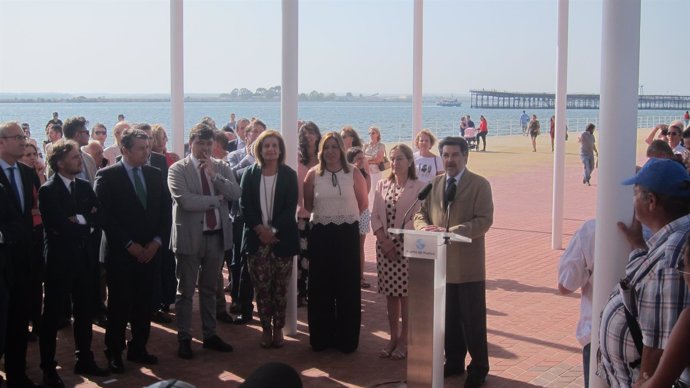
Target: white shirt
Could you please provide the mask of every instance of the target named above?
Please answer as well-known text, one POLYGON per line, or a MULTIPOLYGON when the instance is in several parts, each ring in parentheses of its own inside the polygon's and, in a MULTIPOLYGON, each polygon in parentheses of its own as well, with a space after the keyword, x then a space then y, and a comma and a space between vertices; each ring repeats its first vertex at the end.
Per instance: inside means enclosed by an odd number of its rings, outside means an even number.
MULTIPOLYGON (((10 171, 9 168, 14 167, 13 171, 19 195, 19 199, 22 211, 23 213, 25 205, 24 202, 24 198, 23 185, 20 172, 19 167, 17 162, 12 166, 8 164, 4 159, 0 159, 0 166, 8 181, 11 182, 11 179, 9 175, 10 171)), ((12 189, 10 186, 9 188, 11 191, 12 189)))
POLYGON ((417 176, 420 181, 427 183, 431 181, 438 173, 444 171, 443 161, 440 156, 433 156, 427 157, 421 156, 419 152, 415 152, 414 155, 414 160, 417 176))
POLYGON ((580 318, 576 328, 576 337, 578 341, 583 347, 590 342, 591 332, 592 304, 594 255, 595 219, 590 219, 583 224, 574 234, 560 260, 558 271, 558 283, 570 291, 581 289, 580 318))

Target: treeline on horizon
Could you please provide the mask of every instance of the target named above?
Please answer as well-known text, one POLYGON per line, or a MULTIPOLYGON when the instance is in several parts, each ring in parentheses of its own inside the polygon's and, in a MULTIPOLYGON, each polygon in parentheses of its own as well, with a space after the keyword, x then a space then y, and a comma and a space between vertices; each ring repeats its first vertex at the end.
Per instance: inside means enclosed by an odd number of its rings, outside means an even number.
MULTIPOLYGON (((0 103, 66 103, 107 102, 169 102, 170 98, 166 96, 154 96, 136 95, 119 97, 97 96, 90 97, 84 96, 59 95, 51 97, 43 96, 36 96, 33 92, 31 97, 23 97, 19 94, 12 96, 0 96, 0 103)), ((211 94, 187 95, 184 100, 190 102, 247 102, 280 101, 281 93, 281 85, 268 88, 259 87, 255 91, 245 88, 235 88, 230 93, 211 94)), ((378 93, 365 95, 361 93, 357 95, 350 92, 340 95, 312 90, 310 93, 299 93, 299 101, 376 101, 380 102, 387 101, 411 101, 412 96, 382 96, 378 93)))

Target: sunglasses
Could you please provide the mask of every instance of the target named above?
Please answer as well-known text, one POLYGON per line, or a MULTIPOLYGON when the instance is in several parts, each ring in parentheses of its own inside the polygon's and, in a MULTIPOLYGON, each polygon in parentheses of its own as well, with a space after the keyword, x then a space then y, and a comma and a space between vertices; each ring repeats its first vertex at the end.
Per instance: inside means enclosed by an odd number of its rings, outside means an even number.
POLYGON ((100 135, 104 135, 107 133, 104 131, 95 131, 95 134, 100 135))
POLYGON ((667 134, 670 136, 679 136, 680 134, 676 132, 672 131, 667 134))
POLYGON ((27 139, 28 137, 24 135, 15 135, 13 136, 4 136, 0 137, 0 138, 7 139, 13 139, 17 141, 23 141, 27 139))

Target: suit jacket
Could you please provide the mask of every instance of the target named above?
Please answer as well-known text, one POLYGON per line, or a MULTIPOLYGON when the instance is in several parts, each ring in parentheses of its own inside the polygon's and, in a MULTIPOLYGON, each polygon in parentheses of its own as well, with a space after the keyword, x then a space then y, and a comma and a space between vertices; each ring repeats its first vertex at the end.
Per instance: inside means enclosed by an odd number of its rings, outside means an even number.
MULTIPOLYGON (((95 160, 88 154, 84 152, 80 149, 80 153, 82 157, 83 163, 83 168, 85 169, 89 184, 93 187, 95 182, 95 176, 98 169, 97 168, 95 160)), ((54 177, 52 176, 56 173, 51 169, 49 164, 46 164, 46 176, 49 178, 54 177)))
MULTIPOLYGON (((465 283, 485 280, 485 234, 493 223, 493 204, 490 184, 486 179, 466 169, 458 184, 455 199, 450 208, 450 231, 471 238, 473 243, 450 243, 447 249, 447 283, 465 283)), ((416 230, 428 225, 445 226, 446 219, 443 204, 446 182, 446 174, 435 177, 432 181, 433 186, 430 194, 422 204, 420 211, 415 215, 414 224, 416 230)))
MULTIPOLYGON (((371 222, 372 232, 382 228, 387 229, 386 205, 385 196, 391 186, 395 184, 393 180, 385 179, 378 180, 376 187, 376 192, 372 209, 371 222)), ((421 189, 425 186, 425 183, 419 180, 408 179, 397 201, 395 211, 395 228, 400 228, 404 216, 408 209, 414 204, 417 199, 417 195, 421 189)), ((418 202, 408 215, 403 228, 408 229, 413 229, 413 218, 421 206, 418 202)))
MULTIPOLYGON (((273 246, 273 252, 278 257, 288 257, 298 254, 300 250, 298 229, 296 219, 296 211, 298 192, 297 173, 287 165, 280 165, 278 171, 277 180, 275 184, 275 193, 273 211, 271 218, 273 227, 278 230, 276 236, 280 241, 273 246)), ((260 190, 262 167, 256 163, 245 172, 242 178, 241 185, 242 192, 240 200, 240 207, 245 219, 242 246, 242 252, 253 253, 257 251, 260 245, 258 237, 254 231, 254 227, 263 223, 261 205, 260 190)))
POLYGON ((99 170, 96 176, 96 194, 102 205, 104 217, 103 229, 107 239, 108 246, 105 258, 109 260, 130 257, 125 247, 130 241, 144 245, 157 237, 163 239, 170 224, 170 197, 166 194, 161 172, 157 168, 146 165, 142 166, 142 171, 147 193, 147 205, 145 209, 136 194, 135 189, 122 162, 119 162, 106 168, 99 170))
MULTIPOLYGON (((91 186, 87 181, 77 178, 75 181, 76 199, 70 192, 58 175, 54 174, 39 190, 39 206, 44 227, 45 245, 45 256, 49 271, 63 269, 67 263, 78 258, 94 253, 89 244, 91 233, 91 229, 100 227, 102 220, 102 213, 101 206, 91 186), (86 219, 86 225, 81 225, 68 219, 77 214, 81 214, 86 219)), ((96 263, 96 257, 89 257, 91 263, 96 263)))
POLYGON ((168 183, 173 202, 173 223, 171 235, 171 249, 176 253, 187 255, 196 255, 200 253, 203 234, 203 225, 205 212, 210 209, 218 209, 224 238, 224 250, 226 251, 232 248, 232 227, 230 221, 228 203, 240 197, 240 188, 230 168, 223 162, 211 159, 216 166, 218 173, 217 178, 212 181, 216 196, 203 195, 199 174, 189 155, 183 159, 173 164, 169 170, 168 183), (219 201, 218 195, 223 195, 219 201))
POLYGON ((9 273, 10 248, 15 244, 19 236, 19 232, 22 228, 22 218, 10 198, 5 186, 0 183, 0 232, 2 235, 2 243, 0 243, 0 276, 7 284, 10 278, 9 273))
POLYGON ((21 176, 24 201, 24 207, 22 208, 20 203, 15 196, 8 179, 4 171, 0 171, 0 183, 4 188, 13 206, 21 218, 21 227, 17 234, 17 243, 29 246, 31 242, 31 237, 33 225, 33 218, 31 214, 35 199, 33 193, 34 187, 40 186, 40 181, 34 169, 19 162, 16 165, 21 176))

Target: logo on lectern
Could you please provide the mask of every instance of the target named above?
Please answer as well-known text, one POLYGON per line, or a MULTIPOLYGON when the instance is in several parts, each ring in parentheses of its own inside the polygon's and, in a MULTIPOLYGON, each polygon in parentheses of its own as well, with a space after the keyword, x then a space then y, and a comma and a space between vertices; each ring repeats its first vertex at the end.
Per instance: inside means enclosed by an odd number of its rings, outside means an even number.
POLYGON ((426 244, 424 240, 420 238, 418 240, 417 238, 415 245, 417 250, 423 251, 426 246, 426 244))

